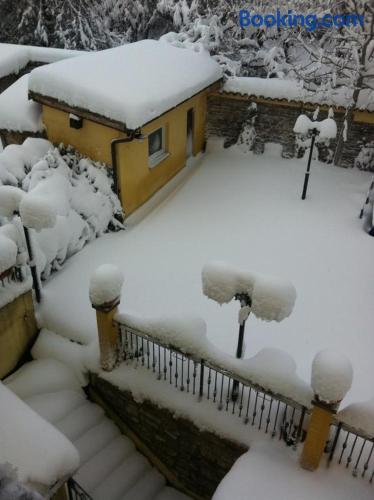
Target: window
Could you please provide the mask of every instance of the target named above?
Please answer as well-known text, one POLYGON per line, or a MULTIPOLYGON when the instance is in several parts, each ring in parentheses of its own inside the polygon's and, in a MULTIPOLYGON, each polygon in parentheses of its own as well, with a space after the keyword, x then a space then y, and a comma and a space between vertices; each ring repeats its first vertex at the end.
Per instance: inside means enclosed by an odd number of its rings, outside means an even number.
POLYGON ((162 161, 167 155, 165 148, 165 128, 160 128, 149 134, 148 139, 148 148, 149 164, 150 168, 154 167, 162 161))

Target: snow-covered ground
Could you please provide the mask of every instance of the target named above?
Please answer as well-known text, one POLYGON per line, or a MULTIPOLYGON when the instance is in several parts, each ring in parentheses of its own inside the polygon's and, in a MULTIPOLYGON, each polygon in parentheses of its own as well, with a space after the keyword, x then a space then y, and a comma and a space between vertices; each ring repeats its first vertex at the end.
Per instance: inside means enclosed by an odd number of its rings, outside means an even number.
POLYGON ((253 443, 249 452, 240 457, 229 473, 223 480, 216 491, 213 500, 225 500, 229 499, 242 500, 262 500, 266 499, 293 500, 313 500, 317 499, 330 500, 351 500, 355 498, 362 500, 369 500, 373 498, 373 487, 369 482, 358 478, 354 478, 339 465, 333 465, 328 469, 322 467, 317 471, 311 473, 300 468, 297 454, 291 449, 276 441, 262 440, 253 443))
POLYGON ((306 202, 300 200, 306 160, 285 160, 280 158, 278 148, 270 147, 263 156, 244 154, 237 149, 222 150, 219 141, 211 141, 206 155, 182 185, 145 218, 124 232, 106 235, 94 241, 73 257, 44 285, 43 302, 38 314, 42 325, 58 333, 85 343, 96 338, 95 315, 89 301, 89 277, 100 264, 111 263, 123 269, 125 280, 122 294, 121 311, 140 315, 157 316, 190 312, 205 319, 208 325, 208 336, 220 349, 234 354, 237 340, 237 302, 221 306, 202 295, 201 269, 210 259, 224 260, 241 269, 286 278, 293 283, 298 293, 293 314, 281 323, 265 323, 251 315, 246 326, 246 357, 252 356, 265 347, 277 347, 288 351, 297 361, 299 375, 309 382, 312 360, 317 351, 327 348, 338 350, 350 359, 354 368, 354 384, 345 402, 367 400, 372 396, 374 338, 372 334, 374 291, 374 270, 372 264, 374 241, 363 230, 358 216, 371 174, 314 163, 306 202))

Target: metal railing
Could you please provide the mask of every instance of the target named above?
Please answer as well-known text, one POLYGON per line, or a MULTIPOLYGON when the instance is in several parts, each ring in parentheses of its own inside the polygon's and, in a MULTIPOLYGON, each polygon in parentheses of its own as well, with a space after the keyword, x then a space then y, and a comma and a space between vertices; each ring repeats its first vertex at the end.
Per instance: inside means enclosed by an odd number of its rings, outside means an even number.
POLYGON ((120 359, 128 363, 134 363, 143 367, 151 372, 156 379, 169 384, 179 391, 188 393, 198 401, 206 400, 211 402, 220 411, 225 411, 242 420, 243 423, 252 426, 284 441, 287 445, 296 448, 299 442, 305 439, 304 423, 308 409, 299 403, 283 396, 272 392, 242 377, 191 353, 187 353, 155 337, 121 323, 117 323, 119 328, 121 352, 120 359))
POLYGON ((361 476, 363 478, 368 477, 370 483, 373 483, 374 473, 374 438, 368 437, 365 433, 353 428, 342 422, 337 422, 332 425, 332 439, 327 444, 328 460, 328 464, 337 463, 345 466, 345 468, 351 470, 353 477, 361 476))
POLYGON ((67 485, 68 495, 69 500, 93 500, 91 496, 72 478, 71 478, 67 481, 67 485))

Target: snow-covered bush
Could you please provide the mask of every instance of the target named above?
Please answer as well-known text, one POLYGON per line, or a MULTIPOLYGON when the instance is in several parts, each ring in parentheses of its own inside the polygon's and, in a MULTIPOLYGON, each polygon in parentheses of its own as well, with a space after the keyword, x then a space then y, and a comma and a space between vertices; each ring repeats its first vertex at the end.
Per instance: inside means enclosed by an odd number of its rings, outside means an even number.
POLYGON ((97 306, 101 306, 105 304, 110 304, 120 297, 121 293, 121 289, 124 281, 124 277, 122 271, 114 265, 108 264, 104 264, 99 266, 92 275, 90 280, 89 295, 92 305, 97 306))
POLYGON ((202 277, 203 293, 209 298, 221 304, 230 302, 238 294, 246 293, 252 300, 251 311, 257 317, 266 321, 281 321, 289 316, 292 312, 296 298, 296 291, 293 285, 288 281, 277 278, 271 278, 262 276, 249 272, 245 272, 237 269, 223 262, 212 262, 205 265, 202 272, 202 277))
POLYGON ((327 403, 336 403, 342 400, 351 387, 353 378, 353 369, 351 363, 345 356, 330 350, 323 350, 316 355, 312 364, 312 373, 311 384, 315 394, 323 401, 327 403))
POLYGON ((363 147, 361 148, 360 152, 356 158, 354 164, 354 166, 360 169, 361 170, 374 170, 374 141, 368 143, 363 147))
POLYGON ((66 259, 81 249, 88 242, 108 231, 122 229, 123 214, 119 200, 112 190, 113 181, 109 170, 105 165, 91 161, 72 149, 64 147, 54 148, 50 142, 43 139, 28 139, 21 145, 10 145, 0 155, 0 215, 5 217, 4 222, 12 222, 14 213, 19 212, 25 226, 36 231, 31 234, 38 271, 43 279, 48 277, 53 270, 57 270, 66 259))
POLYGON ((42 496, 38 493, 27 488, 18 480, 17 473, 16 469, 9 463, 0 464, 0 500, 42 500, 42 496))

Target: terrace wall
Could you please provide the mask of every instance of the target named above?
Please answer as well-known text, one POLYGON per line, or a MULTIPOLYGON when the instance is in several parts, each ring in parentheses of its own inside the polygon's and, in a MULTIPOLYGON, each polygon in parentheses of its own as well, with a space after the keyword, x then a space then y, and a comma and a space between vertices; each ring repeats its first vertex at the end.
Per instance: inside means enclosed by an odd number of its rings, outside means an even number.
POLYGON ((236 460, 249 449, 245 446, 233 442, 207 431, 202 431, 190 421, 184 418, 176 417, 170 410, 157 406, 148 400, 136 401, 130 392, 121 390, 96 375, 91 375, 89 393, 92 399, 103 406, 108 412, 110 417, 117 423, 124 433, 129 435, 143 454, 168 478, 172 485, 191 495, 195 498, 210 499, 222 479, 230 470, 236 460))
MULTIPOLYGON (((208 136, 214 136, 224 137, 228 146, 236 142, 244 124, 251 116, 255 116, 255 123, 256 137, 253 149, 255 153, 262 154, 266 143, 271 142, 281 144, 283 149, 282 156, 287 158, 296 156, 296 142, 293 128, 298 116, 302 113, 312 116, 317 106, 300 103, 281 101, 275 101, 234 94, 222 94, 214 93, 208 97, 208 109, 207 132, 208 136), (249 108, 254 102, 257 106, 257 113, 249 108)), ((356 112, 355 119, 344 147, 341 166, 346 167, 353 167, 355 159, 364 145, 374 139, 374 113, 356 112)), ((345 110, 341 108, 334 110, 334 117, 338 125, 338 134, 342 130, 344 119, 345 110)), ((328 154, 327 148, 323 146, 318 146, 320 161, 326 161, 328 154)), ((328 114, 328 107, 320 106, 319 120, 327 118, 328 114)), ((335 140, 329 145, 332 150, 335 146, 335 140)))
POLYGON ((35 318, 32 296, 32 292, 30 291, 18 297, 10 303, 0 309, 0 379, 5 377, 15 369, 29 349, 36 338, 38 330, 35 318))

